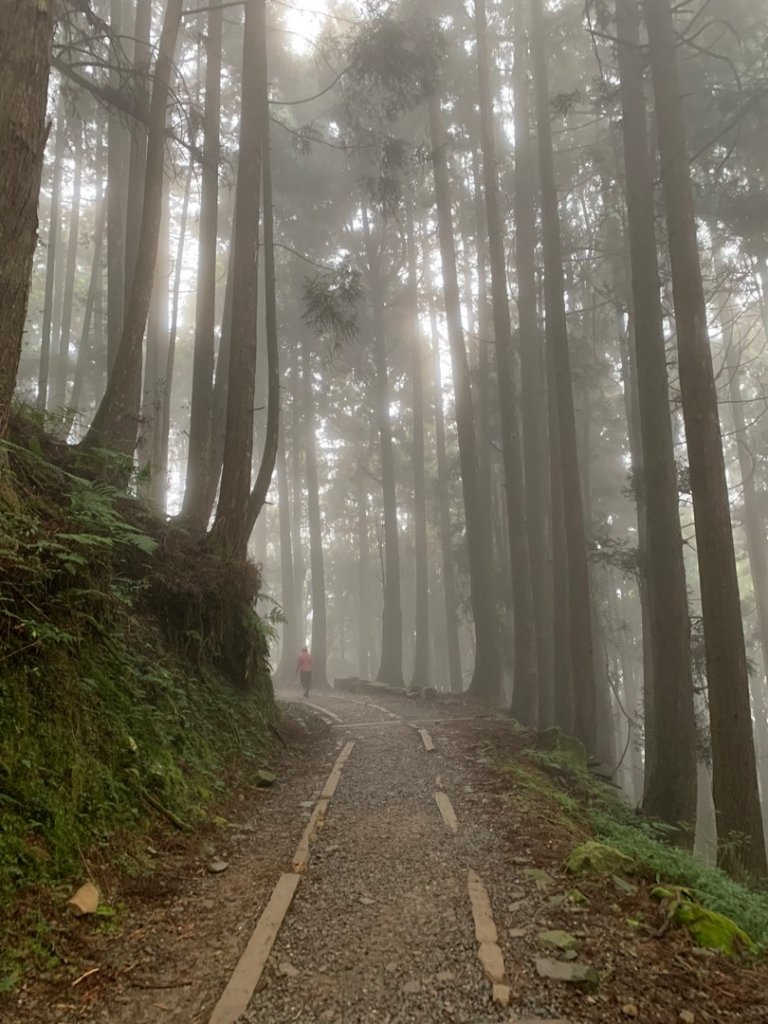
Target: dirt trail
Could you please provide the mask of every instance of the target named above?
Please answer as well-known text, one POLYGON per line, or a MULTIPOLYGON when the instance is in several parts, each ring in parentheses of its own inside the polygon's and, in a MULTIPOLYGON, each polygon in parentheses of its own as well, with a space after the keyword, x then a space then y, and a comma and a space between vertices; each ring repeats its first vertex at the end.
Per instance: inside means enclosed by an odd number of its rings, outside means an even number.
MULTIPOLYGON (((109 1022, 113 1024, 207 1024, 281 873, 292 871, 292 853, 340 749, 351 739, 356 740, 311 851, 311 858, 241 1024, 433 1024, 487 1024, 522 1020, 566 1024, 620 1021, 767 1024, 763 1001, 765 976, 740 970, 719 957, 701 955, 683 934, 665 936, 663 943, 626 923, 641 915, 648 897, 597 883, 591 887, 586 907, 568 899, 574 883, 560 871, 564 856, 582 837, 543 802, 531 806, 499 768, 501 762, 521 741, 504 717, 482 717, 463 703, 321 693, 309 698, 330 724, 325 737, 287 758, 277 785, 265 795, 249 796, 239 821, 247 826, 212 842, 230 866, 220 877, 208 874, 199 854, 180 853, 174 866, 179 888, 153 906, 150 900, 132 901, 130 927, 117 937, 104 936, 84 947, 83 971, 99 967, 76 987, 36 984, 24 993, 8 1022, 109 1022), (546 956, 565 962, 566 954, 595 969, 603 979, 597 988, 541 978, 536 961, 546 956), (475 927, 468 889, 470 871, 478 876, 490 899, 493 920, 475 927), (578 944, 574 955, 541 948, 540 932, 564 928, 578 944), (510 1003, 494 1002, 489 967, 503 970, 510 1003), (455 832, 445 823, 434 795, 444 792, 459 824, 455 832), (414 724, 426 728, 435 748, 430 752, 414 724), (479 959, 478 937, 496 946, 479 959)), ((282 695, 296 701, 295 689, 282 695)))

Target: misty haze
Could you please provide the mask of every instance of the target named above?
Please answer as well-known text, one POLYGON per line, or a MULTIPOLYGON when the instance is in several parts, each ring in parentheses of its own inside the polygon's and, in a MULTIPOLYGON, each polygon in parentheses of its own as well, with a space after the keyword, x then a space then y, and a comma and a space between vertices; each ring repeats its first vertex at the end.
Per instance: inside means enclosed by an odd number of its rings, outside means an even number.
POLYGON ((768 1024, 768 8, 758 0, 211 0, 0 0, 0 1020, 32 1024, 768 1024))

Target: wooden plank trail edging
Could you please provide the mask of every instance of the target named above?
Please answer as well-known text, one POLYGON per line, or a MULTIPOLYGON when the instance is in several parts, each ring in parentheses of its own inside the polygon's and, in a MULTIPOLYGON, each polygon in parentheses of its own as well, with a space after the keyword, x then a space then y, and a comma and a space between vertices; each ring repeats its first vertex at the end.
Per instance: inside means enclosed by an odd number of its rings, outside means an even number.
POLYGON ((293 872, 301 873, 305 872, 308 864, 310 853, 310 844, 315 835, 317 830, 323 823, 330 801, 334 794, 341 777, 341 772, 353 749, 356 741, 350 741, 345 745, 336 761, 320 795, 318 802, 314 809, 293 857, 293 872))
POLYGON ((283 873, 280 878, 233 973, 210 1018, 210 1024, 233 1024, 246 1010, 266 964, 275 940, 299 885, 301 876, 294 873, 283 873))
POLYGON ((439 810, 445 824, 452 832, 457 833, 459 825, 458 820, 449 798, 445 792, 437 791, 435 794, 435 799, 439 810))
POLYGON ((327 717, 337 724, 343 724, 343 720, 340 716, 328 709, 316 704, 306 701, 298 700, 294 701, 301 706, 308 707, 316 711, 320 714, 327 717))
POLYGON ((275 941, 309 861, 311 840, 323 822, 342 770, 351 753, 356 741, 350 741, 345 745, 336 761, 319 800, 313 810, 293 858, 293 871, 281 875, 241 957, 210 1017, 209 1024, 234 1024, 245 1013, 263 972, 275 941), (331 780, 335 780, 328 796, 324 795, 330 786, 331 780))
POLYGON ((294 854, 292 863, 293 871, 300 874, 305 872, 308 864, 310 853, 310 843, 316 832, 323 822, 330 802, 329 798, 321 798, 313 810, 305 830, 294 854))
POLYGON ((419 728, 418 731, 426 751, 431 752, 435 751, 436 748, 433 739, 427 730, 423 728, 419 728))
POLYGON ((470 869, 468 873, 468 889, 474 921, 476 939, 478 943, 478 957, 487 977, 493 985, 493 1000, 505 1006, 509 1004, 510 996, 510 988, 504 983, 505 975, 505 967, 502 952, 498 944, 498 933, 493 917, 489 896, 479 876, 474 870, 470 869))

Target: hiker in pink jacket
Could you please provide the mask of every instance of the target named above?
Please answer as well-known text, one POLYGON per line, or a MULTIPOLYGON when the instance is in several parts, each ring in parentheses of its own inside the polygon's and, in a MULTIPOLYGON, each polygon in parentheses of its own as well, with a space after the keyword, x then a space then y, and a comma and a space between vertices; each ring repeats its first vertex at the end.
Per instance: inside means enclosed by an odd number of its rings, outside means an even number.
POLYGON ((304 693, 306 699, 309 695, 313 668, 314 667, 313 660, 306 646, 302 648, 298 658, 296 671, 300 678, 304 693))

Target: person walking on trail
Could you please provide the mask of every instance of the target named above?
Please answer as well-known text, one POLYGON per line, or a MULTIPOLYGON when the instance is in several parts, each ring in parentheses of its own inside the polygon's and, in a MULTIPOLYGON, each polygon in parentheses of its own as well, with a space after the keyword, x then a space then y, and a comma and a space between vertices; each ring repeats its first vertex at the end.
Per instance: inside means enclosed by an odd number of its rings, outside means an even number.
POLYGON ((314 665, 313 660, 306 646, 302 648, 297 661, 297 674, 300 678, 304 693, 304 697, 307 698, 309 694, 314 665))

